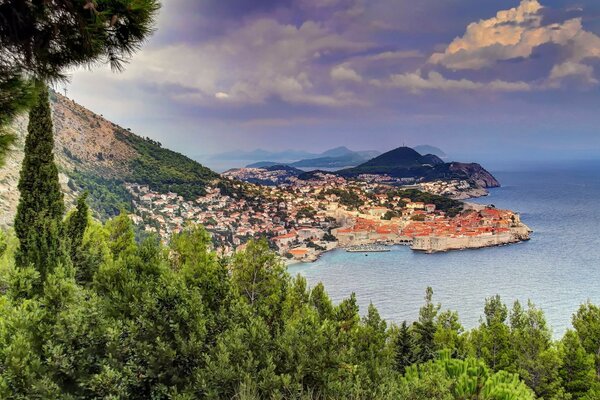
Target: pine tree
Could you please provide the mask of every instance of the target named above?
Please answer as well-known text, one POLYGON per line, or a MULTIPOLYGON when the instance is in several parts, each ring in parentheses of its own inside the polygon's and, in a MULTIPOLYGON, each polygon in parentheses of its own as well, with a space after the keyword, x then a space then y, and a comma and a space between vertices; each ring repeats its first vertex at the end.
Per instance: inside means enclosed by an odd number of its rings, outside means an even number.
POLYGON ((433 289, 429 286, 426 290, 426 297, 425 295, 426 304, 419 310, 419 319, 413 325, 413 331, 415 335, 415 341, 417 348, 416 352, 419 362, 424 362, 430 360, 435 357, 436 352, 434 339, 437 328, 435 322, 437 316, 440 308, 439 304, 434 304, 432 299, 433 295, 433 289))
MULTIPOLYGON (((479 355, 483 358, 493 371, 497 372, 507 368, 513 361, 510 345, 510 330, 506 323, 508 316, 508 308, 502 301, 499 295, 486 299, 484 308, 485 318, 485 322, 480 326, 477 337, 477 346, 480 351, 479 355)), ((511 317, 512 326, 515 326, 519 323, 518 316, 520 304, 516 302, 511 317)))
POLYGON ((407 323, 405 320, 401 326, 395 341, 395 369, 403 375, 407 367, 413 364, 414 360, 414 347, 413 340, 407 323))
POLYGON ((31 110, 29 116, 28 134, 25 145, 25 156, 23 162, 18 186, 20 193, 20 199, 15 220, 15 232, 20 244, 16 256, 16 266, 23 267, 33 266, 40 274, 41 282, 44 282, 46 276, 59 264, 64 262, 64 249, 62 238, 62 220, 64 212, 63 196, 58 179, 58 169, 54 162, 53 148, 54 142, 50 107, 47 87, 42 83, 37 83, 39 96, 35 105, 31 110))
POLYGON ((575 400, 581 398, 593 387, 595 380, 595 371, 594 356, 587 353, 582 345, 579 337, 575 331, 568 330, 561 341, 561 350, 562 364, 560 370, 563 385, 566 391, 572 395, 575 400))
POLYGON ((596 365, 596 374, 599 379, 600 377, 600 307, 588 302, 587 304, 582 304, 575 315, 573 315, 572 323, 587 353, 594 354, 596 365))
POLYGON ((4 164, 5 158, 17 138, 7 127, 18 114, 28 109, 32 104, 35 98, 33 85, 28 81, 24 81, 20 79, 11 71, 4 71, 0 66, 0 111, 0 149, 0 167, 4 164))

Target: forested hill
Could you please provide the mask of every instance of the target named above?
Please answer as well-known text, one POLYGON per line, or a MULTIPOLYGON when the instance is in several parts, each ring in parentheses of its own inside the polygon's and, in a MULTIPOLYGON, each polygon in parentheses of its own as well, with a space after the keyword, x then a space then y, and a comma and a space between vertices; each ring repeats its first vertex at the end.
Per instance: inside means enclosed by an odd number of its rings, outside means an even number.
MULTIPOLYGON (((136 135, 128 129, 115 124, 58 93, 52 92, 50 96, 55 130, 55 155, 61 174, 61 179, 69 200, 73 193, 88 189, 92 206, 99 216, 104 218, 117 214, 121 208, 130 209, 130 196, 123 186, 124 182, 147 184, 152 190, 163 193, 171 191, 190 199, 204 194, 206 185, 221 178, 218 174, 182 154, 163 148, 159 142, 136 135)), ((22 159, 22 148, 26 134, 27 120, 23 118, 15 123, 13 127, 20 139, 16 149, 11 155, 8 163, 0 172, 0 211, 7 217, 0 224, 5 225, 11 223, 18 198, 17 186, 19 166, 22 159)))
POLYGON ((460 163, 456 162, 446 163, 436 155, 430 154, 422 155, 410 147, 399 147, 378 156, 358 166, 337 171, 339 175, 346 177, 355 177, 365 174, 387 175, 398 178, 413 178, 427 181, 460 179, 470 181, 477 187, 483 188, 496 187, 501 184, 486 170, 481 165, 474 163, 460 163))

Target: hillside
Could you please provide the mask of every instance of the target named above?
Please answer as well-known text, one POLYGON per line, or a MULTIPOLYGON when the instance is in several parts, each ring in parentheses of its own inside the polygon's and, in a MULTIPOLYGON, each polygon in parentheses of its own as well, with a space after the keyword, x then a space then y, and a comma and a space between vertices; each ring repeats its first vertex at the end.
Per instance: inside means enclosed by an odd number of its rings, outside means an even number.
POLYGON ((357 153, 354 152, 346 155, 331 157, 319 157, 319 158, 303 160, 289 164, 291 166, 298 168, 342 168, 357 165, 365 161, 365 158, 357 153))
POLYGON ((404 167, 408 168, 421 166, 425 164, 434 164, 443 163, 443 161, 437 157, 433 155, 422 156, 420 153, 409 147, 399 147, 369 160, 366 162, 358 166, 357 168, 391 168, 404 167))
MULTIPOLYGON (((174 191, 188 200, 204 194, 207 184, 220 178, 218 174, 185 156, 176 152, 162 148, 160 143, 137 135, 128 130, 113 123, 57 93, 52 92, 51 101, 55 131, 55 157, 61 173, 61 178, 68 200, 72 200, 76 193, 86 190, 90 192, 90 199, 92 207, 100 217, 105 218, 117 214, 121 208, 130 210, 132 198, 124 186, 125 182, 146 185, 152 190, 163 193, 174 191)), ((19 138, 19 143, 10 156, 6 166, 0 170, 0 209, 4 218, 0 224, 7 225, 12 222, 18 199, 17 185, 24 140, 26 133, 27 119, 23 116, 12 126, 19 138)))
POLYGON ((446 163, 437 156, 432 154, 422 155, 410 147, 399 147, 383 154, 355 167, 337 171, 339 175, 346 177, 356 177, 363 174, 388 175, 395 178, 412 178, 425 181, 458 179, 470 181, 475 187, 486 188, 500 186, 499 182, 479 164, 471 163, 460 163, 456 162, 446 163))

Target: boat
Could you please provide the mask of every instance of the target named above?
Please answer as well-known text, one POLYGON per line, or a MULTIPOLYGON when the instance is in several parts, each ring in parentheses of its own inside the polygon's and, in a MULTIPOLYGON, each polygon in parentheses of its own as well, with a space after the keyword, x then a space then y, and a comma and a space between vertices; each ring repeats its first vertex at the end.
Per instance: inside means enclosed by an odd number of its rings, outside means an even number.
POLYGON ((358 246, 353 246, 346 248, 347 253, 348 252, 358 252, 362 253, 375 252, 389 252, 390 248, 386 246, 380 245, 356 245, 358 246))

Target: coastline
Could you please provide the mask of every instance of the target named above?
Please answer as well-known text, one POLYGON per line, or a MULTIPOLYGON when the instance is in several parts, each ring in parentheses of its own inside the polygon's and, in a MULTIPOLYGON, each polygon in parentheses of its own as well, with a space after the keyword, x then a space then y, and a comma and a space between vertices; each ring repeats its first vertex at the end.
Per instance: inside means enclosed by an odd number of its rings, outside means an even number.
MULTIPOLYGON (((427 254, 440 253, 465 250, 477 250, 486 248, 503 246, 525 242, 531 240, 530 235, 534 231, 519 220, 519 221, 510 227, 508 231, 500 234, 494 234, 478 237, 457 238, 439 237, 432 235, 425 238, 420 238, 420 243, 415 246, 414 239, 407 243, 406 238, 402 237, 392 241, 372 242, 363 242, 341 245, 337 241, 334 246, 322 251, 317 251, 310 258, 302 260, 294 259, 284 259, 286 266, 293 266, 301 264, 308 264, 313 263, 319 260, 323 254, 337 249, 341 249, 346 251, 357 246, 372 245, 385 247, 404 246, 410 246, 411 251, 427 254), (431 244, 432 239, 436 244, 431 244), (426 241, 425 245, 422 240, 426 241)), ((454 196, 455 199, 459 199, 464 202, 465 209, 469 210, 480 211, 486 209, 488 205, 467 201, 473 199, 490 196, 490 192, 486 189, 481 189, 475 189, 463 192, 461 196, 454 196)), ((367 253, 370 251, 352 251, 356 253, 367 253)))

